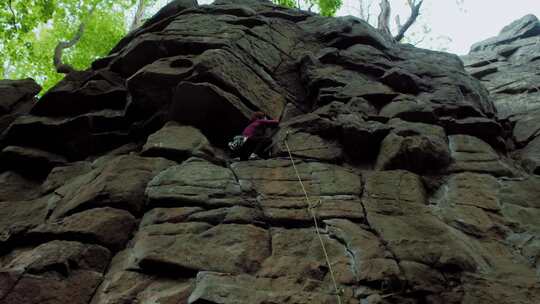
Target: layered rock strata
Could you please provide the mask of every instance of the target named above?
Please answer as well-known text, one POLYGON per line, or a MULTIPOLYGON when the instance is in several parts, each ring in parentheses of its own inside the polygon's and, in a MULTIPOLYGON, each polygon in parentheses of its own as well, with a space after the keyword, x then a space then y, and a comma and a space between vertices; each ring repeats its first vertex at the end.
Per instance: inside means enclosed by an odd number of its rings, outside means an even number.
POLYGON ((516 157, 529 172, 540 174, 540 117, 540 21, 534 15, 527 15, 504 28, 499 35, 473 45, 469 54, 463 58, 467 69, 473 76, 479 79, 490 92, 493 101, 498 110, 500 120, 510 128, 512 143, 516 151, 516 157))
POLYGON ((527 173, 512 156, 518 125, 501 112, 502 97, 493 102, 482 83, 466 72, 458 56, 397 44, 355 17, 328 18, 255 0, 219 0, 209 6, 183 0, 175 2, 123 39, 106 58, 98 59, 89 70, 71 74, 22 114, 10 107, 3 116, 16 114, 0 138, 0 303, 73 303, 110 304, 133 303, 292 303, 337 303, 330 273, 285 144, 286 140, 310 199, 314 203, 342 303, 372 304, 389 303, 540 303, 540 177, 527 173), (248 123, 250 113, 259 110, 281 120, 271 159, 240 162, 227 156, 225 143, 248 123))

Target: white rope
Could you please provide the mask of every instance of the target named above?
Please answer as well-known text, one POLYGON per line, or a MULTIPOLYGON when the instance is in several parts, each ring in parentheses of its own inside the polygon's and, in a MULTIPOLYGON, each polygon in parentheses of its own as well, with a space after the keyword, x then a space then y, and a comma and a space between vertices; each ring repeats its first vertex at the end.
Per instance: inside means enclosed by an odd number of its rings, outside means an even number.
POLYGON ((338 304, 342 303, 340 295, 340 291, 338 287, 327 251, 323 240, 320 232, 317 217, 314 211, 314 207, 310 200, 305 187, 296 166, 286 138, 285 137, 284 142, 294 169, 296 175, 300 184, 306 200, 308 207, 309 212, 313 220, 315 228, 316 233, 320 242, 323 253, 325 257, 326 263, 329 269, 330 276, 334 286, 338 304))

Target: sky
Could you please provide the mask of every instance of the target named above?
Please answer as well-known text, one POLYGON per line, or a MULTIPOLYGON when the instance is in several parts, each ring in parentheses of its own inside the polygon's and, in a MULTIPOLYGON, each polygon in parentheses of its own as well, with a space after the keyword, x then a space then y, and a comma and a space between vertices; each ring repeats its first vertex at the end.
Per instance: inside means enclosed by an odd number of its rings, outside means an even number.
MULTIPOLYGON (((497 35, 504 26, 528 14, 534 14, 540 18, 540 0, 463 0, 461 5, 457 5, 455 0, 424 0, 421 18, 412 30, 417 32, 421 30, 423 24, 427 24, 432 29, 428 36, 432 39, 427 39, 416 45, 420 47, 439 49, 444 46, 450 52, 462 55, 468 53, 471 45, 475 43, 497 35), (452 40, 439 38, 445 36, 452 40)), ((394 12, 400 14, 403 23, 408 17, 410 12, 405 0, 390 0, 394 12)), ((359 0, 343 0, 344 4, 337 15, 356 15, 359 0)), ((378 1, 375 0, 373 5, 378 13, 378 1)))
MULTIPOLYGON (((424 0, 420 17, 416 23, 409 32, 410 42, 419 47, 438 50, 443 50, 461 55, 468 53, 472 44, 497 35, 504 26, 528 14, 534 14, 540 18, 540 0, 424 0), (424 28, 427 24, 430 32, 426 35, 424 28)), ((378 6, 379 0, 343 0, 343 5, 336 15, 340 16, 349 15, 358 15, 359 1, 372 2, 372 21, 375 21, 379 10, 378 6)), ((403 23, 411 13, 406 0, 390 0, 392 7, 393 14, 399 14, 403 23)), ((198 0, 199 4, 209 4, 214 0, 198 0)), ((159 0, 159 7, 168 1, 159 0)))

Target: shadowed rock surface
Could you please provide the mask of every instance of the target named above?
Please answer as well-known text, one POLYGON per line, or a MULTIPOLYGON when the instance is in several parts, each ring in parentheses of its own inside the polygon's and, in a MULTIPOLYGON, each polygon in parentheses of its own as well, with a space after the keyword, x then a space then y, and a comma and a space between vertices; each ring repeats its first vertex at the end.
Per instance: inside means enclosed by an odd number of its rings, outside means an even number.
POLYGON ((364 22, 351 17, 329 18, 256 0, 218 0, 212 5, 200 5, 190 0, 173 1, 140 28, 128 34, 109 55, 94 62, 91 69, 70 74, 36 103, 31 101, 39 89, 32 81, 0 81, 0 138, 0 303, 197 304, 337 303, 330 272, 284 140, 289 144, 298 172, 313 204, 343 303, 354 304, 523 304, 540 303, 540 176, 536 176, 540 134, 533 80, 537 78, 540 50, 531 43, 540 37, 536 17, 528 16, 505 28, 500 36, 475 45, 463 63, 458 56, 397 44, 364 22), (226 142, 242 131, 254 111, 263 111, 282 122, 274 136, 271 159, 239 162, 226 154, 226 142), (526 81, 515 78, 528 72, 526 81))

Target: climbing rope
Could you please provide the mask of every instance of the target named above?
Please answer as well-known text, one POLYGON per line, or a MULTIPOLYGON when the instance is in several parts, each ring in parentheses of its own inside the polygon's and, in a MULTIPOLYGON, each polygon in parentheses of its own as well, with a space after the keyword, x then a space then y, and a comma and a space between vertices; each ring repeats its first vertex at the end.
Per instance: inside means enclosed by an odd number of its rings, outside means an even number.
POLYGON ((286 148, 294 170, 303 192, 307 203, 309 212, 313 220, 316 234, 318 238, 324 255, 335 290, 335 292, 337 299, 337 303, 340 304, 342 303, 340 294, 341 294, 336 281, 327 250, 321 235, 317 218, 314 209, 321 203, 320 198, 318 204, 312 204, 310 200, 303 182, 300 176, 299 172, 297 168, 289 146, 287 141, 288 133, 284 139, 284 143, 286 148))

